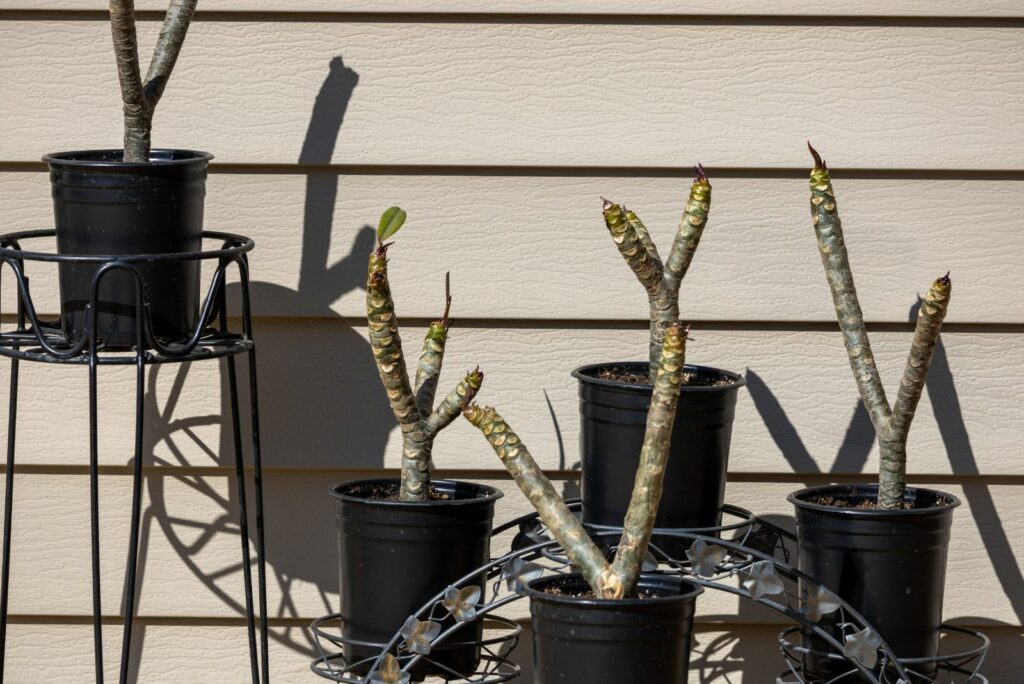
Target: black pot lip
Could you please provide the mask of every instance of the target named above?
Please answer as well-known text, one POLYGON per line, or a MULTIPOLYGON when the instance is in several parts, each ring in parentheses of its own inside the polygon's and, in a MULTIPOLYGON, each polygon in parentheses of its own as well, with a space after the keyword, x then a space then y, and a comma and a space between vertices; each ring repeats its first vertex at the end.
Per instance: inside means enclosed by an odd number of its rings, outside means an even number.
POLYGON ((692 600, 704 592, 703 586, 682 578, 677 575, 654 572, 645 572, 640 575, 641 581, 646 578, 668 579, 683 586, 689 586, 689 590, 683 593, 651 598, 617 599, 585 598, 552 594, 535 589, 533 586, 544 582, 573 580, 586 584, 581 574, 575 573, 542 577, 529 582, 525 590, 531 600, 539 599, 545 602, 571 607, 589 607, 597 609, 605 608, 651 606, 672 604, 692 600))
POLYGON ((472 482, 442 479, 433 479, 431 484, 455 487, 470 487, 476 489, 480 495, 472 498, 424 501, 372 500, 343 491, 358 486, 391 485, 401 484, 400 478, 385 477, 350 480, 337 484, 329 489, 329 493, 335 500, 357 505, 408 510, 468 506, 475 506, 494 502, 503 497, 505 492, 495 487, 472 482))
MULTIPOLYGON (((589 374, 597 370, 610 367, 619 366, 649 368, 649 362, 643 361, 625 361, 621 362, 607 362, 587 364, 576 368, 571 372, 572 376, 582 383, 606 388, 642 391, 651 392, 651 385, 610 380, 595 377, 589 374)), ((685 393, 698 392, 723 392, 737 389, 746 385, 746 379, 737 373, 718 368, 691 364, 684 364, 684 371, 694 372, 702 374, 723 376, 733 381, 730 385, 710 386, 693 386, 683 385, 680 391, 685 393)))
POLYGON ((852 490, 856 491, 858 496, 877 496, 879 485, 875 483, 858 483, 856 484, 834 484, 813 486, 798 490, 789 494, 786 499, 799 510, 811 511, 829 516, 867 520, 881 520, 895 518, 941 516, 946 514, 961 505, 961 500, 954 495, 942 491, 919 487, 907 487, 905 497, 922 493, 932 496, 946 498, 950 503, 923 508, 901 509, 890 510, 838 508, 806 501, 807 497, 833 491, 847 494, 852 490))
POLYGON ((200 163, 207 163, 215 157, 212 153, 187 149, 158 148, 150 150, 151 159, 146 162, 124 162, 118 157, 123 157, 123 149, 99 149, 68 151, 48 154, 42 157, 42 161, 52 166, 77 168, 107 168, 128 169, 194 165, 200 163))

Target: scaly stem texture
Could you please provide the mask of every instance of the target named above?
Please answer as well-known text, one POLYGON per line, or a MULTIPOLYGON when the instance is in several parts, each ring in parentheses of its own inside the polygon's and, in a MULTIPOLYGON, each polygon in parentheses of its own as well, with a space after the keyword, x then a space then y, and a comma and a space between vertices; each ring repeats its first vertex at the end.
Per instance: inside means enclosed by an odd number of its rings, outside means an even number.
POLYGON ((650 323, 649 354, 649 376, 651 384, 655 382, 666 327, 679 319, 679 290, 700 241, 710 208, 711 186, 702 167, 698 166, 696 178, 691 187, 689 197, 667 261, 663 263, 649 232, 636 214, 621 205, 605 200, 603 210, 606 226, 624 259, 648 294, 650 323))
POLYGON ((402 432, 403 443, 400 499, 406 501, 423 501, 429 498, 433 443, 438 433, 453 421, 475 396, 481 385, 484 376, 479 369, 469 372, 435 409, 431 408, 443 359, 448 327, 447 319, 433 322, 427 332, 417 372, 417 392, 413 391, 409 379, 387 273, 387 247, 381 244, 369 257, 367 285, 367 315, 371 348, 389 403, 402 432))
POLYGON ((623 525, 623 533, 616 553, 613 569, 625 587, 634 587, 649 543, 663 489, 663 481, 669 453, 670 442, 685 361, 685 342, 687 330, 675 324, 667 329, 650 407, 648 411, 645 435, 629 507, 623 525))
POLYGON ((611 569, 603 553, 590 538, 579 521, 570 511, 516 434, 494 408, 471 405, 463 412, 468 421, 480 429, 506 468, 545 524, 587 582, 600 596, 609 597, 616 584, 611 576, 611 569))
POLYGON ((951 292, 951 283, 948 274, 935 281, 921 305, 910 353, 894 406, 890 407, 872 352, 848 257, 834 192, 827 167, 812 147, 815 165, 810 177, 811 213, 821 256, 850 363, 863 402, 875 428, 880 450, 879 508, 894 509, 902 504, 906 487, 906 446, 909 428, 922 392, 938 335, 947 310, 951 292))
POLYGON ((145 162, 149 160, 153 114, 176 62, 199 0, 171 0, 144 82, 140 74, 133 0, 110 0, 109 9, 113 42, 123 104, 124 128, 124 161, 145 162))
POLYGON ((635 589, 654 525, 655 516, 662 493, 664 473, 669 451, 669 442, 683 373, 686 330, 677 322, 666 328, 659 372, 655 382, 641 459, 622 535, 613 562, 609 563, 537 465, 522 441, 494 409, 470 405, 463 412, 466 418, 480 429, 517 484, 536 509, 540 518, 565 551, 574 565, 597 595, 603 598, 620 598, 631 595, 635 589))

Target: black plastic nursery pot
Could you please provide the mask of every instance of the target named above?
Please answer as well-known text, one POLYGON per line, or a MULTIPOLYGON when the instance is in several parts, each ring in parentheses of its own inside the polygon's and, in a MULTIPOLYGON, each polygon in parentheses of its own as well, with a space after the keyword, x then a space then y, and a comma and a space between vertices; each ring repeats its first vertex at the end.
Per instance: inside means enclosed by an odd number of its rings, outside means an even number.
MULTIPOLYGON (((398 492, 399 479, 386 478, 346 482, 333 488, 338 536, 342 634, 346 640, 367 642, 365 646, 345 643, 344 656, 348 663, 378 656, 383 646, 397 633, 407 619, 429 600, 452 583, 488 562, 495 502, 504 495, 496 488, 472 483, 434 479, 432 488, 446 499, 423 502, 406 502, 382 496, 398 492)), ((465 675, 473 672, 479 662, 482 621, 477 620, 454 633, 432 651, 428 658, 465 675)), ((415 679, 444 671, 423 661, 412 673, 415 679)), ((483 574, 477 583, 484 590, 483 574)))
MULTIPOLYGON (((808 488, 790 494, 788 500, 795 506, 800 568, 846 601, 867 620, 900 658, 934 658, 938 652, 947 556, 953 511, 961 503, 957 497, 943 492, 920 488, 907 488, 904 500, 913 504, 913 508, 897 510, 860 509, 855 506, 865 501, 877 501, 878 485, 831 485, 808 488), (817 503, 824 500, 842 501, 845 507, 817 503)), ((807 673, 829 678, 851 670, 849 665, 810 656, 803 662, 807 673)), ((810 648, 820 651, 829 650, 817 638, 805 641, 810 648)), ((820 624, 828 629, 835 627, 836 618, 834 614, 824 616, 820 624)), ((936 675, 934 667, 914 665, 914 669, 929 677, 936 675)))
POLYGON ((534 647, 534 684, 590 683, 627 684, 634 683, 683 684, 687 682, 696 598, 703 590, 700 586, 676 576, 645 572, 638 583, 639 598, 619 600, 584 598, 578 595, 590 589, 580 575, 564 575, 536 580, 528 586, 534 647))
MULTIPOLYGON (((664 491, 655 524, 656 528, 695 529, 720 525, 736 399, 745 379, 735 373, 708 367, 688 365, 684 369, 693 375, 693 382, 682 386, 670 446, 670 454, 664 480, 664 491)), ((599 526, 621 526, 629 503, 641 452, 652 393, 651 385, 603 379, 598 376, 607 369, 617 368, 647 376, 649 366, 646 362, 588 364, 573 371, 573 376, 579 380, 581 423, 580 446, 582 464, 581 481, 584 523, 599 526)), ((662 546, 668 541, 655 536, 654 542, 662 546)))
MULTIPOLYGON (((58 253, 68 255, 135 255, 192 252, 201 250, 207 165, 213 155, 203 152, 159 149, 151 151, 150 162, 123 162, 123 150, 100 150, 57 153, 43 157, 50 169, 58 253)), ((199 320, 200 263, 197 259, 170 263, 136 263, 148 298, 154 336, 168 343, 188 338, 199 320)), ((105 274, 98 290, 97 335, 107 347, 127 347, 135 344, 137 327, 135 281, 130 273, 118 271, 105 274)), ((66 338, 78 340, 86 333, 86 310, 98 264, 61 263, 59 269, 62 324, 66 338)))

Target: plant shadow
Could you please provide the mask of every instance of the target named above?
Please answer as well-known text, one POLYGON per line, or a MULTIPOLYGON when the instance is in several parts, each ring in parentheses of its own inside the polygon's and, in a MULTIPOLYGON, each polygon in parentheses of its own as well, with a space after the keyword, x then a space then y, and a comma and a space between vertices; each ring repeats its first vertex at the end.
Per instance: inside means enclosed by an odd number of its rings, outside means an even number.
MULTIPOLYGON (((755 371, 748 369, 746 374, 748 389, 754 405, 777 447, 795 473, 816 474, 826 473, 844 474, 861 473, 875 441, 874 428, 861 401, 855 405, 843 441, 829 470, 824 471, 806 447, 795 426, 770 388, 755 371)), ((962 484, 964 497, 1005 599, 1020 622, 1024 622, 1024 576, 1018 563, 1005 526, 998 512, 990 486, 982 480, 966 479, 962 484)), ((954 375, 943 340, 940 334, 926 382, 926 388, 952 473, 957 476, 976 476, 981 474, 963 414, 954 375)), ((743 662, 760 663, 765 659, 764 647, 738 637, 746 628, 740 627, 735 634, 725 633, 710 647, 721 650, 728 647, 728 662, 734 663, 733 670, 746 677, 756 677, 765 671, 738 665, 743 662)), ((991 625, 1003 632, 1013 632, 1011 640, 1024 647, 1024 636, 1017 625, 1012 625, 982 616, 950 616, 952 622, 971 625, 991 625)), ((737 621, 756 624, 760 608, 741 606, 737 621)), ((922 299, 918 298, 909 310, 908 321, 915 323, 922 299)), ((776 516, 775 524, 794 529, 792 516, 776 516)), ((710 678, 699 681, 729 681, 710 678)))
MULTIPOLYGON (((255 311, 301 312, 301 317, 284 321, 256 318, 254 336, 257 341, 261 451, 264 469, 268 587, 278 599, 268 607, 272 640, 309 659, 317 653, 304 623, 293 618, 309 617, 292 602, 291 589, 297 582, 314 586, 325 614, 336 611, 337 574, 333 503, 327 491, 334 482, 317 473, 317 468, 355 472, 383 468, 385 451, 394 421, 382 392, 368 343, 357 331, 362 321, 345 320, 330 308, 345 293, 365 287, 366 257, 374 246, 374 231, 366 224, 350 236, 350 253, 329 264, 340 174, 329 165, 360 76, 338 57, 332 59, 315 101, 298 161, 305 178, 300 273, 296 290, 257 280, 249 285, 255 311)), ((137 594, 142 595, 153 533, 158 529, 190 572, 235 615, 243 617, 241 553, 225 565, 223 554, 209 553, 221 535, 240 536, 239 492, 234 474, 235 456, 227 367, 236 362, 239 384, 241 433, 246 463, 251 464, 248 364, 245 356, 220 361, 220 409, 218 414, 194 416, 181 399, 192 364, 148 369, 143 457, 147 465, 171 466, 145 479, 149 501, 142 518, 137 594), (173 499, 183 488, 201 496, 203 511, 191 514, 173 499), (158 381, 173 373, 170 390, 158 393, 158 381), (203 427, 219 432, 218 439, 204 438, 203 427)), ((137 626, 130 681, 138 677, 145 627, 137 626)), ((233 317, 241 312, 239 286, 228 285, 228 309, 233 317)), ((245 488, 250 512, 250 536, 255 536, 252 483, 245 488)), ((244 641, 239 630, 239 673, 248 673, 244 641)))

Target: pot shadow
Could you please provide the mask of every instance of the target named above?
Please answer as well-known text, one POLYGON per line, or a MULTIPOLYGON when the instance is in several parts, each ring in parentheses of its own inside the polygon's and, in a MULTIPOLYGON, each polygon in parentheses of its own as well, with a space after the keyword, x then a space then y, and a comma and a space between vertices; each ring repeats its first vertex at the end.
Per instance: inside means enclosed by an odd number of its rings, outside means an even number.
POLYGON ((573 474, 564 479, 562 485, 562 500, 578 499, 581 495, 579 475, 581 468, 581 460, 576 460, 571 465, 567 465, 565 446, 559 420, 546 390, 543 393, 552 423, 558 448, 558 458, 559 470, 564 478, 569 472, 573 474))
MULTIPOLYGON (((255 316, 260 310, 301 312, 302 318, 281 322, 258 318, 253 336, 257 339, 261 450, 264 468, 289 468, 285 475, 264 477, 268 589, 276 589, 282 598, 268 609, 270 619, 286 618, 271 626, 270 639, 309 659, 317 653, 304 621, 286 620, 301 616, 289 592, 297 582, 313 585, 321 597, 324 614, 336 611, 337 575, 333 504, 327 492, 333 481, 321 481, 312 469, 328 468, 352 470, 381 469, 394 420, 382 392, 368 343, 353 327, 330 308, 341 296, 365 285, 366 256, 373 250, 375 231, 366 224, 351 235, 351 252, 333 264, 328 263, 339 184, 338 173, 328 168, 359 76, 338 57, 332 59, 315 101, 298 162, 306 171, 300 274, 297 290, 255 280, 249 285, 255 316)), ((241 558, 225 565, 223 554, 204 554, 223 533, 237 538, 240 533, 227 367, 230 358, 220 363, 220 412, 212 415, 189 415, 188 406, 178 406, 192 364, 149 368, 143 458, 157 466, 172 466, 145 480, 150 501, 142 518, 137 593, 141 598, 152 532, 159 529, 188 570, 237 617, 243 616, 241 558), (171 489, 178 490, 189 488, 218 511, 213 520, 206 512, 193 515, 171 500, 171 489), (174 372, 172 387, 162 402, 157 393, 158 376, 174 372), (204 439, 201 428, 219 427, 219 439, 204 439), (223 473, 205 470, 209 465, 225 469, 223 473), (158 446, 169 456, 156 456, 158 446)), ((251 463, 248 364, 244 355, 236 361, 245 463, 251 463)), ((137 678, 146 627, 138 625, 130 681, 137 678)), ((241 311, 239 286, 228 285, 228 309, 234 317, 241 311)), ((247 673, 244 636, 238 644, 240 674, 247 673)), ((252 486, 246 486, 250 515, 250 536, 254 536, 252 486)))

